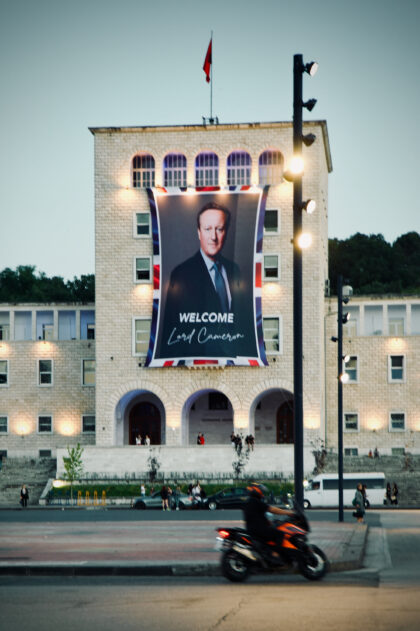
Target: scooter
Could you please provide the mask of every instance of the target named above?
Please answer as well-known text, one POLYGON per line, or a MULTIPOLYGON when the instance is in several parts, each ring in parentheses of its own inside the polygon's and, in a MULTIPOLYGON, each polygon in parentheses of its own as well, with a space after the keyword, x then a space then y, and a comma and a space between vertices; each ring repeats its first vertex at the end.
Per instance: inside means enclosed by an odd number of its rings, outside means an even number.
POLYGON ((295 503, 293 507, 294 516, 282 521, 273 519, 271 523, 284 535, 279 549, 273 541, 263 542, 251 536, 244 528, 218 528, 217 547, 222 551, 221 562, 221 569, 223 576, 233 582, 242 582, 252 573, 281 573, 285 570, 296 569, 306 578, 313 581, 323 579, 329 568, 329 563, 325 554, 318 546, 308 543, 307 535, 310 530, 308 522, 303 512, 295 503))

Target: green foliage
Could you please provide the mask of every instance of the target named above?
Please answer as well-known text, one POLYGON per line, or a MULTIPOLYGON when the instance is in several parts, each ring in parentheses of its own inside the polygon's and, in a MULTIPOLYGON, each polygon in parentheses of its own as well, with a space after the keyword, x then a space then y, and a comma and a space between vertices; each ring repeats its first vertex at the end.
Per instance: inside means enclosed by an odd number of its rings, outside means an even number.
POLYGON ((83 275, 79 278, 74 277, 73 281, 64 281, 62 277, 56 276, 49 278, 43 272, 35 273, 36 266, 17 266, 16 271, 6 268, 0 272, 0 302, 18 303, 31 302, 39 303, 62 302, 95 302, 95 275, 83 275))
POLYGON ((76 447, 67 447, 68 455, 67 457, 63 456, 63 461, 65 470, 64 479, 70 481, 70 489, 71 497, 73 497, 73 485, 76 480, 79 480, 82 475, 83 471, 83 466, 82 459, 83 449, 79 443, 78 443, 76 447))
POLYGON ((329 239, 329 275, 332 293, 336 293, 336 279, 340 273, 352 287, 355 295, 414 294, 420 293, 420 235, 414 231, 401 236, 392 244, 387 243, 381 234, 365 235, 358 233, 345 240, 329 239))

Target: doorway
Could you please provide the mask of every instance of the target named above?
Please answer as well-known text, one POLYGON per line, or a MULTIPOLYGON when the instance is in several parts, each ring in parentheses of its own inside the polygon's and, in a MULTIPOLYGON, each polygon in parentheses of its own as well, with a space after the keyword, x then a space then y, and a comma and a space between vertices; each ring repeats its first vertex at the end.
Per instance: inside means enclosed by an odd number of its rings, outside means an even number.
POLYGON ((161 416, 159 410, 156 405, 147 401, 143 401, 134 405, 129 414, 129 445, 136 445, 136 436, 141 435, 143 445, 146 434, 150 437, 152 446, 153 445, 161 444, 161 416))
POLYGON ((293 401, 286 401, 279 407, 277 411, 276 426, 277 430, 276 435, 276 440, 277 444, 294 444, 294 418, 293 401))

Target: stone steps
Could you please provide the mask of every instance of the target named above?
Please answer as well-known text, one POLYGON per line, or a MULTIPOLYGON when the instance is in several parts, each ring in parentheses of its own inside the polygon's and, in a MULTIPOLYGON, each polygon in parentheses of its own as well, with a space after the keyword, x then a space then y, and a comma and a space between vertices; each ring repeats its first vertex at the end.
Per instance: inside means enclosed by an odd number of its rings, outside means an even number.
POLYGON ((37 505, 41 495, 49 478, 55 477, 56 471, 56 460, 48 458, 42 459, 20 458, 8 458, 3 460, 2 467, 0 471, 0 506, 13 506, 19 504, 20 494, 20 490, 23 483, 28 487, 29 493, 29 505, 37 505))

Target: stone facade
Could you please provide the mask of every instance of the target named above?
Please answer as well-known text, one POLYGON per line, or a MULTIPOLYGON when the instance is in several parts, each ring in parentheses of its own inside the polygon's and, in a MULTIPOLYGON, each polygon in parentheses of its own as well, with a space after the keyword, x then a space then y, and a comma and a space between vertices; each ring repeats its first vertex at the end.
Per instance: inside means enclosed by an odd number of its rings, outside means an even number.
POLYGON ((95 412, 95 385, 83 385, 83 360, 95 360, 95 339, 88 339, 87 324, 94 326, 94 305, 39 305, 28 304, 16 306, 0 304, 0 315, 2 319, 0 345, 0 397, 0 452, 15 457, 55 456, 57 448, 78 442, 87 445, 95 443, 95 432, 83 432, 82 415, 90 416, 90 423, 94 422, 95 412), (23 313, 27 326, 21 326, 23 313))
MULTIPOLYGON (((265 150, 279 150, 286 166, 292 154, 292 123, 230 125, 129 128, 96 128, 91 130, 95 138, 96 252, 96 346, 97 376, 96 399, 97 429, 96 445, 104 447, 129 444, 127 429, 131 409, 141 401, 150 402, 159 410, 161 426, 161 442, 170 445, 189 445, 198 431, 204 431, 212 442, 217 441, 217 431, 201 418, 197 420, 195 406, 203 396, 213 391, 223 393, 229 401, 230 429, 246 434, 252 432, 263 442, 276 442, 276 414, 280 404, 293 399, 292 247, 292 185, 282 178, 270 188, 266 209, 278 209, 280 233, 264 236, 263 252, 279 254, 281 262, 280 281, 262 283, 263 317, 274 316, 282 319, 281 352, 270 355, 268 368, 228 367, 223 369, 145 368, 143 359, 133 355, 133 318, 152 316, 152 285, 134 283, 133 262, 136 256, 152 256, 152 240, 135 238, 133 227, 135 213, 148 212, 149 206, 146 191, 132 186, 131 173, 133 157, 147 153, 155 159, 155 185, 163 185, 162 163, 168 153, 183 153, 187 162, 187 186, 195 187, 194 165, 196 156, 202 152, 215 152, 219 159, 219 186, 226 186, 226 157, 234 150, 247 151, 252 158, 251 184, 259 184, 258 158, 265 150)), ((303 214, 304 229, 313 235, 313 246, 305 251, 303 265, 304 391, 305 443, 324 431, 324 356, 323 333, 324 283, 327 276, 327 177, 331 166, 325 121, 305 125, 305 132, 316 133, 318 141, 304 151, 305 171, 303 196, 317 200, 318 208, 313 215, 303 214)), ((219 443, 227 440, 225 428, 220 435, 219 443)))

